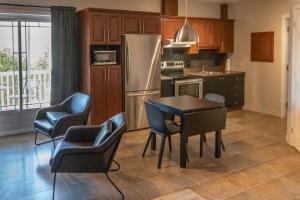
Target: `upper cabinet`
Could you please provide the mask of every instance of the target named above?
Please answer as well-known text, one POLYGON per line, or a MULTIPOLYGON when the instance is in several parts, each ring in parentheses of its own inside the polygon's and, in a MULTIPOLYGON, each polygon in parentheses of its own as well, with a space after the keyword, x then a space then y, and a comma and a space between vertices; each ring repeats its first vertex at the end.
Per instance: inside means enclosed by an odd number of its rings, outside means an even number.
POLYGON ((91 40, 92 44, 120 44, 121 40, 120 38, 121 30, 121 14, 119 13, 98 12, 91 12, 91 40))
POLYGON ((222 53, 233 53, 234 49, 234 21, 232 20, 225 20, 220 23, 220 45, 219 52, 222 53))
POLYGON ((122 33, 127 34, 160 34, 160 17, 159 15, 141 14, 133 14, 127 13, 129 14, 123 14, 122 27, 123 25, 122 32, 122 33))
POLYGON ((163 40, 174 39, 175 34, 178 29, 183 25, 184 21, 184 19, 180 18, 163 18, 161 21, 163 25, 161 26, 163 27, 162 34, 162 38, 163 40))
MULTIPOLYGON (((213 19, 193 18, 189 18, 189 21, 193 28, 197 30, 199 35, 199 42, 191 47, 188 52, 192 54, 198 53, 199 49, 217 49, 221 53, 232 53, 234 44, 234 21, 232 20, 213 19)), ((184 17, 170 17, 164 16, 161 20, 161 24, 162 30, 161 32, 162 36, 162 40, 174 39, 175 34, 178 29, 183 25, 184 21, 184 17)))

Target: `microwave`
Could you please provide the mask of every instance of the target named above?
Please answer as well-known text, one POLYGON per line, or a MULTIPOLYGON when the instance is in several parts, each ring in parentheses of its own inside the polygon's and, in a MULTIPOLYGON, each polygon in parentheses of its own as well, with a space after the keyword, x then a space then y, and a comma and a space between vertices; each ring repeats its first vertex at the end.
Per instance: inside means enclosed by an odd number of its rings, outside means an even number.
POLYGON ((117 51, 115 50, 94 50, 93 53, 94 54, 93 56, 94 58, 93 65, 112 65, 117 64, 117 51))

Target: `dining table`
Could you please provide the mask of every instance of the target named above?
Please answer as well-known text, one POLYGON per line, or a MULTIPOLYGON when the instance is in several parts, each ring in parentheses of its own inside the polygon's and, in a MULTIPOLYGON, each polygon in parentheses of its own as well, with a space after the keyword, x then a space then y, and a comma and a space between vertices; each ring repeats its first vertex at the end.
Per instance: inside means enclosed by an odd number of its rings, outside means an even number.
MULTIPOLYGON (((180 133, 180 168, 186 168, 187 152, 187 147, 188 137, 205 133, 213 131, 215 132, 215 157, 220 159, 221 155, 221 130, 225 129, 226 123, 227 108, 222 104, 207 100, 198 98, 191 96, 184 95, 184 96, 165 97, 157 99, 151 99, 150 101, 156 105, 159 109, 166 113, 180 117, 180 124, 181 128, 180 133)), ((150 145, 153 147, 155 144, 155 137, 152 141, 154 144, 150 145)))

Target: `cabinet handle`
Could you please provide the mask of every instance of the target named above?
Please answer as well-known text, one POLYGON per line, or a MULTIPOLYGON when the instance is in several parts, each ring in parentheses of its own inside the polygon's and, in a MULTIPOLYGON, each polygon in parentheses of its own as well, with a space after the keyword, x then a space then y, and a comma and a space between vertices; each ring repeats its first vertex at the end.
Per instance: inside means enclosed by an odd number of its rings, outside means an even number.
POLYGON ((110 81, 110 69, 107 70, 108 74, 108 81, 110 81))
POLYGON ((104 38, 104 42, 106 42, 106 30, 104 28, 103 32, 104 38))
POLYGON ((106 68, 104 71, 104 80, 107 81, 107 79, 106 68))
POLYGON ((110 42, 110 28, 109 30, 108 28, 107 33, 108 42, 110 42))
POLYGON ((140 20, 139 25, 140 33, 142 33, 142 22, 140 20))
POLYGON ((224 42, 222 40, 222 51, 224 51, 224 42))
POLYGON ((143 35, 145 31, 144 30, 144 20, 142 23, 142 29, 143 33, 142 31, 143 35))

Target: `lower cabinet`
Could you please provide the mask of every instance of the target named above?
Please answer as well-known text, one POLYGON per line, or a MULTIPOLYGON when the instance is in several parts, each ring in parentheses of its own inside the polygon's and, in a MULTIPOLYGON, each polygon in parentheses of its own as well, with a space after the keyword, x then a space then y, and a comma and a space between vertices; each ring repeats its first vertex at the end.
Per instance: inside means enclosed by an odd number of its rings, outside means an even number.
POLYGON ((118 65, 113 65, 111 66, 96 66, 92 67, 91 72, 91 94, 92 98, 91 115, 91 124, 100 124, 105 121, 112 116, 122 111, 122 86, 121 67, 118 65))
POLYGON ((165 80, 161 80, 161 97, 168 97, 175 96, 175 81, 172 79, 167 79, 165 80))
POLYGON ((225 103, 228 108, 241 107, 244 105, 244 75, 243 73, 241 74, 235 74, 222 76, 210 77, 206 77, 204 78, 203 87, 203 94, 212 93, 219 94, 225 97, 225 103))

